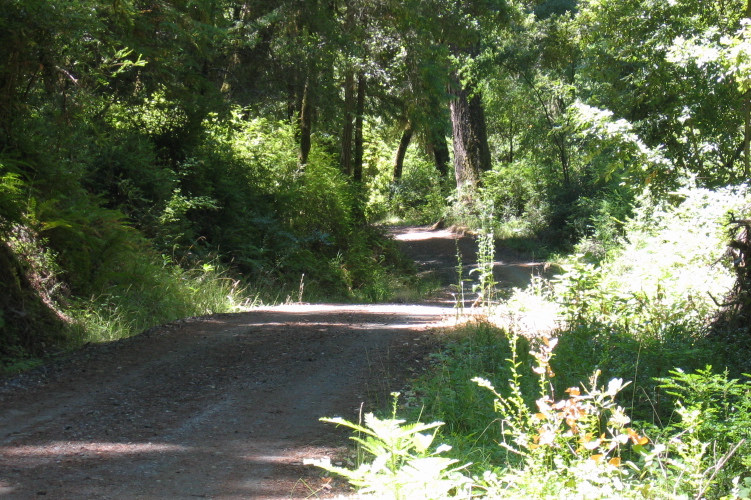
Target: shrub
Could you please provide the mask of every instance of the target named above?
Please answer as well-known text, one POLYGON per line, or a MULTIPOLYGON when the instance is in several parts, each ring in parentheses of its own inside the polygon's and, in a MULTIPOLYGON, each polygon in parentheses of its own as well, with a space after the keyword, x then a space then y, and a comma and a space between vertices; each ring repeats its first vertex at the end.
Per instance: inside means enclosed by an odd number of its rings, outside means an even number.
POLYGON ((470 480, 460 472, 462 468, 453 467, 457 460, 439 456, 451 448, 445 445, 438 446, 436 450, 430 450, 441 422, 405 424, 404 420, 397 419, 395 408, 391 418, 380 419, 372 414, 365 415, 363 426, 339 418, 321 419, 326 422, 347 426, 358 433, 353 439, 370 460, 365 460, 355 471, 323 463, 318 466, 344 476, 355 486, 361 488, 360 493, 381 499, 408 500, 419 498, 434 500, 446 498, 470 498, 470 480))
MULTIPOLYGON (((473 442, 473 448, 454 447, 447 456, 460 463, 478 456, 485 461, 473 465, 471 479, 466 472, 452 480, 464 486, 431 498, 464 498, 466 494, 474 498, 676 499, 697 498, 720 499, 748 499, 751 481, 747 476, 749 468, 747 449, 751 431, 747 416, 751 399, 751 383, 728 379, 727 375, 713 374, 709 368, 690 374, 675 369, 658 382, 676 399, 676 418, 662 426, 631 420, 621 401, 629 383, 615 377, 602 387, 598 382, 600 371, 595 371, 586 385, 578 384, 555 392, 553 381, 558 378, 552 368, 558 339, 549 336, 533 343, 531 351, 518 337, 494 330, 494 345, 507 342, 505 369, 501 370, 495 362, 490 363, 494 383, 483 377, 473 377, 478 389, 491 396, 491 412, 479 419, 464 419, 465 427, 447 425, 449 443, 473 442), (495 433, 490 440, 475 439, 491 430, 495 433)), ((472 361, 478 371, 484 369, 482 360, 487 354, 476 347, 478 339, 489 332, 472 326, 467 337, 458 337, 432 374, 439 390, 429 391, 422 417, 433 418, 436 413, 452 406, 466 409, 483 403, 462 386, 471 375, 464 368, 472 361), (456 403, 443 401, 443 395, 455 393, 456 403), (456 373, 456 379, 446 378, 447 371, 456 373)), ((389 462, 394 446, 376 445, 381 435, 400 435, 406 444, 411 426, 398 419, 377 423, 390 432, 346 424, 369 437, 355 439, 360 443, 367 443, 372 459, 354 471, 327 467, 349 478, 357 486, 382 493, 379 498, 397 498, 374 472, 383 471, 389 479, 399 478, 398 485, 406 491, 420 483, 409 475, 411 454, 402 453, 398 462, 389 462), (396 466, 386 472, 385 463, 396 466)))

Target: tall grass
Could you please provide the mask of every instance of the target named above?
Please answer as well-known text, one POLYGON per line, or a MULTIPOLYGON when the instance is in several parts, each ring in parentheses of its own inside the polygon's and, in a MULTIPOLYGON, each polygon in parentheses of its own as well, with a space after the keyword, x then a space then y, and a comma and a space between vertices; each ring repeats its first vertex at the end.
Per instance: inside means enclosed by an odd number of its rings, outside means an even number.
POLYGON ((128 278, 127 283, 113 285, 100 294, 87 299, 77 299, 69 311, 72 321, 72 345, 79 345, 83 343, 109 341, 132 336, 148 328, 181 318, 236 311, 256 299, 246 298, 247 291, 239 281, 231 278, 225 272, 207 264, 199 269, 185 270, 168 263, 161 265, 143 256, 127 270, 128 278))

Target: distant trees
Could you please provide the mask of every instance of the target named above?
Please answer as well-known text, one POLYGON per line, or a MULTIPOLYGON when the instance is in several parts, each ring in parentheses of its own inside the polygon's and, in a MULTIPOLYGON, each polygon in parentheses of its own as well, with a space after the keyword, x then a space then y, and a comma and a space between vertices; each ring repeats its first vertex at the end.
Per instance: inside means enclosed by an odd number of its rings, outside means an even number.
MULTIPOLYGON (((476 189, 492 169, 524 162, 519 172, 537 172, 531 181, 551 200, 563 191, 572 211, 580 195, 594 195, 615 177, 634 174, 633 182, 670 184, 684 174, 695 175, 710 185, 747 178, 751 135, 751 100, 720 59, 687 57, 680 47, 722 47, 724 37, 736 34, 749 7, 746 0, 712 2, 635 0, 617 3, 594 0, 534 0, 512 3, 501 0, 324 1, 320 0, 172 0, 62 3, 45 0, 7 0, 0 5, 0 143, 5 154, 23 159, 39 150, 54 151, 71 164, 97 154, 97 146, 86 143, 84 131, 122 134, 127 123, 147 132, 157 160, 169 165, 171 173, 145 186, 124 166, 102 159, 86 173, 88 189, 104 191, 115 199, 110 206, 139 206, 134 211, 145 212, 149 202, 166 203, 175 187, 192 175, 185 168, 205 137, 207 118, 223 120, 232 107, 242 107, 247 118, 261 116, 295 123, 298 168, 305 167, 315 153, 337 159, 339 170, 357 184, 374 175, 366 155, 372 123, 388 131, 393 151, 389 176, 402 177, 407 149, 416 143, 431 158, 442 180, 453 174, 459 191, 476 189), (604 112, 629 129, 632 151, 585 132, 579 103, 604 112), (638 164, 647 150, 666 159, 660 166, 640 170, 638 164), (56 125, 45 131, 38 125, 45 120, 56 125)), ((30 181, 25 160, 14 163, 12 174, 30 181)))

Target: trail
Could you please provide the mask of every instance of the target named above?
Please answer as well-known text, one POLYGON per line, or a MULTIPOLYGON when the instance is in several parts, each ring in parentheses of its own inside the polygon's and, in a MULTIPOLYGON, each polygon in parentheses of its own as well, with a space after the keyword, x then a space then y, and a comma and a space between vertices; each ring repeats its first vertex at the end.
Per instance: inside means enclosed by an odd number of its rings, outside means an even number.
MULTIPOLYGON (((445 290, 421 305, 293 305, 183 320, 151 330, 130 339, 87 348, 62 361, 0 383, 0 499, 279 499, 330 498, 348 491, 342 482, 322 476, 318 469, 303 464, 304 459, 328 457, 347 463, 347 431, 319 422, 321 416, 339 416, 356 421, 359 414, 385 405, 393 392, 423 369, 424 359, 436 342, 434 328, 455 313, 448 285, 454 281, 458 247, 469 268, 474 258, 473 240, 449 232, 415 228, 393 229, 393 235, 423 273, 435 275, 445 290)), ((500 279, 518 286, 528 279, 534 267, 510 255, 496 265, 500 279)))

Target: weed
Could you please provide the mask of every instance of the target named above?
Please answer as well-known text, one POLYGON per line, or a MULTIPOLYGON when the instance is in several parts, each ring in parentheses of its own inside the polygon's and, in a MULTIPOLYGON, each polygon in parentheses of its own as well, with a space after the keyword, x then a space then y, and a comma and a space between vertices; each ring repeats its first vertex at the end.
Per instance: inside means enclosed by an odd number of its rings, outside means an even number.
POLYGON ((569 386, 556 397, 557 374, 553 371, 554 353, 560 344, 555 337, 544 338, 529 345, 514 335, 504 335, 488 326, 470 326, 468 335, 456 341, 434 366, 433 382, 423 380, 417 387, 428 395, 423 412, 430 418, 440 413, 461 419, 464 425, 454 425, 447 418, 448 442, 464 444, 453 448, 450 455, 461 463, 471 458, 485 460, 472 466, 472 494, 479 498, 673 499, 702 498, 742 499, 748 497, 748 444, 751 440, 751 425, 748 420, 751 398, 749 382, 728 379, 727 374, 715 374, 708 368, 690 374, 675 370, 660 381, 661 389, 676 399, 674 419, 662 426, 632 420, 621 400, 627 400, 631 383, 615 377, 602 387, 598 382, 602 374, 596 370, 585 385, 569 386), (472 370, 489 369, 481 360, 488 354, 477 346, 484 337, 487 346, 505 346, 500 355, 506 357, 503 375, 497 367, 492 373, 497 383, 486 377, 474 377, 474 386, 492 396, 492 411, 481 416, 469 409, 489 402, 466 389, 465 381, 472 370), (494 431, 494 439, 483 440, 476 437, 494 431))
POLYGON ((487 229, 483 229, 478 237, 477 267, 470 272, 477 273, 478 278, 478 282, 473 285, 473 292, 478 294, 475 304, 481 305, 488 315, 491 308, 495 303, 496 299, 496 289, 497 283, 494 277, 495 255, 495 240, 494 233, 487 229))
POLYGON ((348 427, 358 434, 352 438, 370 459, 354 470, 323 464, 318 466, 345 477, 364 494, 396 500, 409 500, 422 497, 428 500, 447 498, 470 498, 470 480, 461 473, 462 467, 454 467, 458 460, 439 456, 451 448, 445 445, 431 449, 441 422, 407 424, 402 420, 396 418, 396 399, 400 395, 394 392, 394 408, 391 418, 380 419, 369 413, 364 416, 364 426, 339 418, 324 418, 323 421, 348 427))

